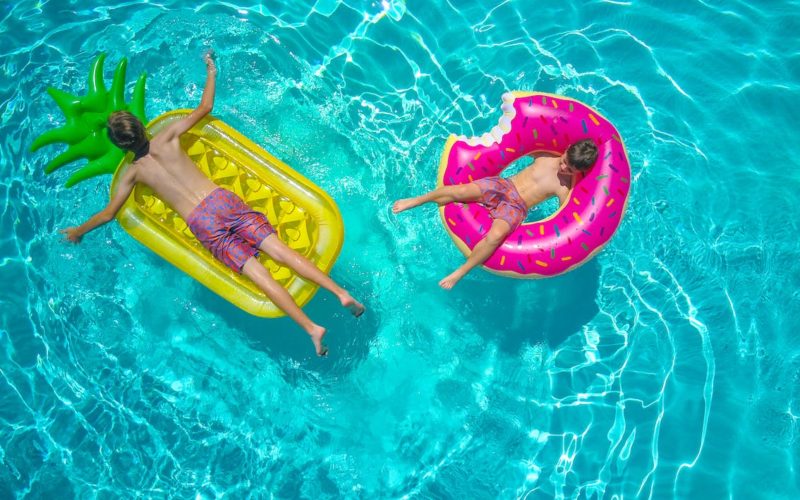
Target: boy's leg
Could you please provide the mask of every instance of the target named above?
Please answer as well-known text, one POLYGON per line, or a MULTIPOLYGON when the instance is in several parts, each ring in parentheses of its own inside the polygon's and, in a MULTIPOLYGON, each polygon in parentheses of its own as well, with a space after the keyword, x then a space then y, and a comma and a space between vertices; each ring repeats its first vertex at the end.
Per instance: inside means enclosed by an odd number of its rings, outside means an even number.
POLYGON ((476 266, 481 264, 486 261, 505 240, 511 231, 511 227, 505 220, 499 219, 495 219, 487 235, 476 244, 469 256, 466 262, 452 273, 440 281, 439 284, 443 289, 450 289, 465 275, 476 266))
POLYGON ((278 263, 289 267, 302 277, 315 283, 333 293, 348 310, 356 317, 360 316, 366 308, 351 296, 348 292, 333 281, 328 275, 323 272, 313 263, 283 243, 277 235, 273 233, 263 240, 258 249, 266 253, 278 263))
POLYGON ((242 268, 242 273, 252 280, 268 297, 276 305, 298 324, 311 336, 318 355, 323 356, 327 354, 327 349, 322 343, 322 339, 326 333, 326 329, 314 323, 297 305, 289 293, 273 279, 269 272, 255 257, 250 257, 242 268))
POLYGON ((441 205, 453 202, 474 202, 479 200, 481 196, 480 188, 473 182, 467 184, 443 186, 420 196, 398 200, 393 204, 393 213, 399 213, 403 211, 420 205, 429 202, 434 202, 441 205))

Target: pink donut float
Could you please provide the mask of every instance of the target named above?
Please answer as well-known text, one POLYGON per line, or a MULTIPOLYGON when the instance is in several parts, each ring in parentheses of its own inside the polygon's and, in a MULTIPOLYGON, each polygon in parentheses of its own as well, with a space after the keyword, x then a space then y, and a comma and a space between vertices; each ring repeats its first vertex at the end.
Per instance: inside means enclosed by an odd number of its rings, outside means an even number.
MULTIPOLYGON (((566 202, 551 216, 542 220, 520 225, 483 265, 488 271, 517 278, 538 278, 555 276, 570 271, 591 259, 609 240, 619 226, 626 208, 630 187, 630 165, 622 139, 614 126, 597 111, 579 101, 562 96, 528 92, 511 92, 503 95, 503 115, 491 132, 478 137, 451 136, 446 143, 440 163, 438 186, 465 184, 483 177, 499 175, 508 165, 522 156, 538 152, 563 153, 570 144, 583 139, 592 139, 599 148, 598 160, 590 170, 577 178, 566 202)), ((452 203, 439 207, 443 222, 454 242, 466 256, 486 234, 493 223, 487 210, 479 203, 452 203)))

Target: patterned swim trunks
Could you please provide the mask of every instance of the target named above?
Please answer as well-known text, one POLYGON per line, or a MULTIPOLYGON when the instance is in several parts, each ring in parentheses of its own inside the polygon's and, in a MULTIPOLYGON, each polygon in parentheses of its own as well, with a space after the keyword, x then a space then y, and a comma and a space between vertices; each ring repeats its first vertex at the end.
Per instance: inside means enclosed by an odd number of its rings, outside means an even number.
POLYGON ((234 193, 223 188, 218 188, 213 191, 194 208, 188 218, 187 223, 191 231, 197 238, 214 256, 236 272, 241 273, 242 268, 248 259, 258 255, 258 247, 267 237, 275 231, 264 214, 254 211, 248 206, 234 193))
POLYGON ((507 222, 513 232, 524 220, 528 211, 528 207, 512 182, 508 179, 496 176, 479 179, 473 182, 480 188, 481 194, 481 199, 477 202, 483 205, 489 210, 490 214, 493 219, 501 219, 507 222))

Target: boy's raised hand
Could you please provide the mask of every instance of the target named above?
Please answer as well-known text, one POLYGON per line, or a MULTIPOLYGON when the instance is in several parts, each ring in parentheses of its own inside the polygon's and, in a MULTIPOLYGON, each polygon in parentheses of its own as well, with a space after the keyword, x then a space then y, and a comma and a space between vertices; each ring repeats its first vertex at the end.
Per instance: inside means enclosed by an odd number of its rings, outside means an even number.
POLYGON ((59 231, 60 233, 65 235, 65 239, 68 241, 76 244, 81 242, 82 236, 79 232, 77 227, 70 227, 59 231))
POLYGON ((207 71, 216 74, 217 69, 214 60, 214 53, 212 49, 210 49, 204 54, 203 59, 207 67, 207 71))

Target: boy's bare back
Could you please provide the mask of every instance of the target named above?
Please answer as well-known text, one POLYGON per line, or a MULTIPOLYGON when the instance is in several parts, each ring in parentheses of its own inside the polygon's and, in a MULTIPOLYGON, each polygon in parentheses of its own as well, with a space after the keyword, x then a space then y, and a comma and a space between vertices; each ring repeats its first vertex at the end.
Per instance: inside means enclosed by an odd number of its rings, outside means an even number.
POLYGON ((193 209, 217 187, 209 178, 204 175, 181 148, 179 137, 171 134, 169 128, 154 137, 150 142, 150 149, 148 154, 136 160, 130 168, 134 171, 135 181, 145 184, 154 190, 161 198, 186 219, 193 209))

